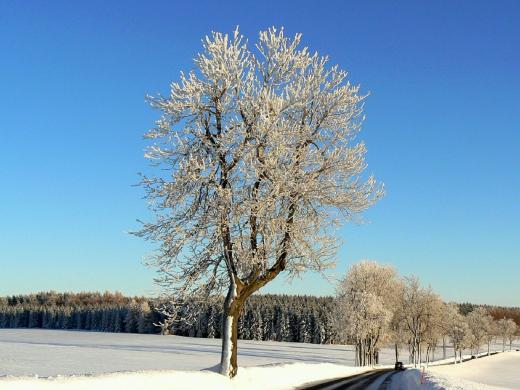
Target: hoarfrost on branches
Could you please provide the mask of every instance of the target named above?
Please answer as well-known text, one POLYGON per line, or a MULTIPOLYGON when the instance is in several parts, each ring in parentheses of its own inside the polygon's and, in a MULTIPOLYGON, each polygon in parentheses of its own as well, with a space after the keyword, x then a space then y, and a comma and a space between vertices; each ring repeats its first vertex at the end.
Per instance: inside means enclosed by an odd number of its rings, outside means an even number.
POLYGON ((336 304, 337 322, 336 326, 343 342, 354 342, 356 350, 356 366, 374 365, 378 363, 378 353, 381 345, 387 341, 389 336, 389 329, 393 314, 394 301, 400 286, 395 270, 388 266, 381 265, 372 261, 362 261, 352 266, 338 287, 336 304))
POLYGON ((196 70, 181 74, 179 82, 172 83, 169 96, 149 97, 151 104, 163 113, 146 137, 152 141, 145 156, 163 170, 158 176, 143 176, 142 184, 156 219, 145 224, 137 234, 160 244, 148 262, 159 270, 157 281, 171 296, 204 300, 211 294, 228 291, 224 306, 225 328, 222 374, 236 375, 236 325, 241 308, 248 297, 283 271, 294 277, 307 270, 322 271, 332 264, 337 244, 334 231, 339 222, 350 219, 375 203, 383 194, 383 187, 372 177, 364 178, 366 145, 354 140, 361 127, 364 95, 346 80, 347 73, 336 66, 329 66, 327 58, 300 47, 301 33, 289 39, 282 30, 272 28, 259 33, 258 41, 252 50, 237 29, 231 36, 215 32, 203 40, 203 50, 195 59, 196 70))

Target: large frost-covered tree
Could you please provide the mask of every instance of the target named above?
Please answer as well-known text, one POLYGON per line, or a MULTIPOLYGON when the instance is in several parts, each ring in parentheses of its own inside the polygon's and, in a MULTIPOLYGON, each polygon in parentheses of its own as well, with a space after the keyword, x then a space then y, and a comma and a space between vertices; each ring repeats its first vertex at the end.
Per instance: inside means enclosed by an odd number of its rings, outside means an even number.
POLYGON ((294 276, 308 269, 320 271, 331 264, 337 244, 333 230, 339 222, 348 220, 376 202, 382 195, 382 187, 371 177, 364 179, 360 176, 365 170, 365 144, 354 140, 361 127, 363 94, 346 80, 347 73, 336 66, 328 66, 328 59, 300 47, 300 33, 289 39, 282 30, 271 29, 260 32, 258 42, 251 48, 237 30, 231 35, 215 33, 203 40, 203 51, 195 57, 195 70, 181 74, 179 82, 172 83, 169 96, 149 98, 152 106, 163 112, 161 117, 146 136, 153 141, 145 155, 160 167, 156 176, 143 177, 142 183, 156 219, 145 224, 137 234, 160 244, 149 262, 159 270, 157 281, 178 299, 190 296, 205 297, 211 292, 227 290, 224 311, 221 374, 233 376, 237 373, 237 326, 241 310, 248 297, 285 270, 294 276))

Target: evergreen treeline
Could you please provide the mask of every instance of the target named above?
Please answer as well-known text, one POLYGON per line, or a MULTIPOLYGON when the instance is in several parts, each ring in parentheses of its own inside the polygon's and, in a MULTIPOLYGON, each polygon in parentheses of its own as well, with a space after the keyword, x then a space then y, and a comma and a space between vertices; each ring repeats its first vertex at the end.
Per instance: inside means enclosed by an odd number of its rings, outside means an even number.
MULTIPOLYGON (((333 297, 294 296, 280 295, 257 295, 250 297, 246 303, 239 321, 238 338, 248 340, 303 342, 322 344, 334 343, 334 335, 331 317, 333 301, 333 297)), ((221 304, 204 308, 194 323, 181 325, 176 329, 175 334, 197 337, 220 338, 222 325, 221 304)))
MULTIPOLYGON (((161 329, 153 324, 161 322, 164 318, 154 309, 159 305, 158 301, 142 297, 126 297, 119 293, 89 293, 59 293, 50 291, 35 294, 0 297, 0 328, 26 328, 71 329, 113 332, 144 333, 158 333, 161 329)), ((273 295, 253 295, 247 302, 239 323, 239 338, 249 340, 265 340, 318 343, 326 344, 335 342, 332 320, 333 306, 333 297, 273 295)), ((177 325, 173 334, 196 337, 219 338, 221 334, 221 303, 212 306, 208 305, 200 310, 200 314, 193 323, 177 325)), ((492 315, 498 319, 504 317, 513 318, 520 325, 520 308, 488 307, 492 315)), ((468 303, 460 304, 461 313, 466 314, 478 306, 468 303)))
POLYGON ((0 328, 34 328, 57 329, 73 329, 113 332, 150 333, 155 331, 153 324, 154 318, 153 308, 146 298, 139 297, 131 298, 125 297, 118 293, 77 293, 65 293, 46 292, 36 294, 15 296, 0 298, 0 328))
MULTIPOLYGON (((39 294, 22 295, 0 298, 0 328, 26 328, 71 329, 114 332, 147 333, 158 333, 161 329, 153 324, 162 321, 161 315, 155 310, 160 302, 142 297, 125 297, 119 293, 66 293, 44 292, 39 294)), ((333 297, 270 295, 258 295, 250 298, 246 304, 239 325, 239 338, 250 340, 267 340, 316 343, 330 343, 334 342, 330 313, 332 313, 333 297)), ((180 324, 174 328, 174 334, 195 337, 219 338, 221 333, 221 303, 212 306, 208 305, 200 310, 200 314, 192 323, 180 324)))

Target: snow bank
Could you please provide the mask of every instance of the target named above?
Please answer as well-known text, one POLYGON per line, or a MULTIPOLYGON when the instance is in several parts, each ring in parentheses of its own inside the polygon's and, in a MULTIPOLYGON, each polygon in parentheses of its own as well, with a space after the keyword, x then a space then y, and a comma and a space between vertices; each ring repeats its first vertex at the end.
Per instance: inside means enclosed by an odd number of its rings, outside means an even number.
POLYGON ((165 372, 134 372, 107 374, 96 376, 75 376, 48 378, 12 378, 8 377, 0 379, 0 389, 4 390, 73 390, 102 390, 106 389, 115 390, 152 389, 150 388, 165 389, 212 389, 219 390, 230 389, 230 381, 224 377, 218 374, 210 372, 194 372, 169 371, 165 372))
POLYGON ((431 389, 461 390, 501 390, 506 389, 503 387, 494 386, 476 382, 455 377, 451 376, 451 377, 444 376, 437 374, 428 373, 426 376, 428 382, 431 389))
POLYGON ((269 389, 290 389, 307 383, 353 375, 364 372, 369 371, 371 368, 351 367, 326 363, 316 364, 295 363, 293 364, 288 364, 258 367, 249 367, 240 369, 237 376, 233 381, 236 389, 256 389, 260 390, 269 389))
POLYGON ((506 388, 520 389, 520 376, 519 372, 520 364, 520 352, 513 351, 501 353, 487 357, 471 360, 461 364, 454 364, 442 366, 436 366, 430 367, 428 371, 434 381, 437 378, 441 383, 443 381, 455 384, 451 388, 486 389, 501 387, 506 388))
POLYGON ((448 390, 493 390, 504 389, 501 387, 496 387, 457 378, 449 378, 437 374, 425 373, 424 377, 421 379, 422 373, 420 369, 408 369, 407 370, 396 374, 392 376, 392 381, 387 388, 389 390, 415 390, 419 389, 424 390, 439 390, 443 389, 448 390))
POLYGON ((230 380, 219 374, 209 371, 156 371, 134 372, 107 374, 92 376, 62 376, 50 378, 26 377, 8 377, 0 378, 0 390, 72 390, 105 390, 137 390, 155 388, 187 390, 204 389, 226 390, 245 389, 256 389, 260 390, 269 389, 291 389, 306 383, 356 374, 367 371, 367 368, 351 367, 324 363, 316 364, 295 363, 278 365, 240 368, 236 378, 230 380))

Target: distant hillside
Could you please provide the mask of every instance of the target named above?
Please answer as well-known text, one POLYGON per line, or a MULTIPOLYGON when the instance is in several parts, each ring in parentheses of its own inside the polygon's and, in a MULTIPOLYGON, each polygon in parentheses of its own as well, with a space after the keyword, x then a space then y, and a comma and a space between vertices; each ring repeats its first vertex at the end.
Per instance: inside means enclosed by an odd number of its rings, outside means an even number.
POLYGON ((481 306, 481 307, 485 307, 496 320, 504 318, 510 318, 514 320, 519 327, 520 325, 520 307, 505 307, 489 305, 480 305, 469 303, 463 303, 459 305, 461 313, 465 315, 470 312, 474 310, 474 308, 481 306))

